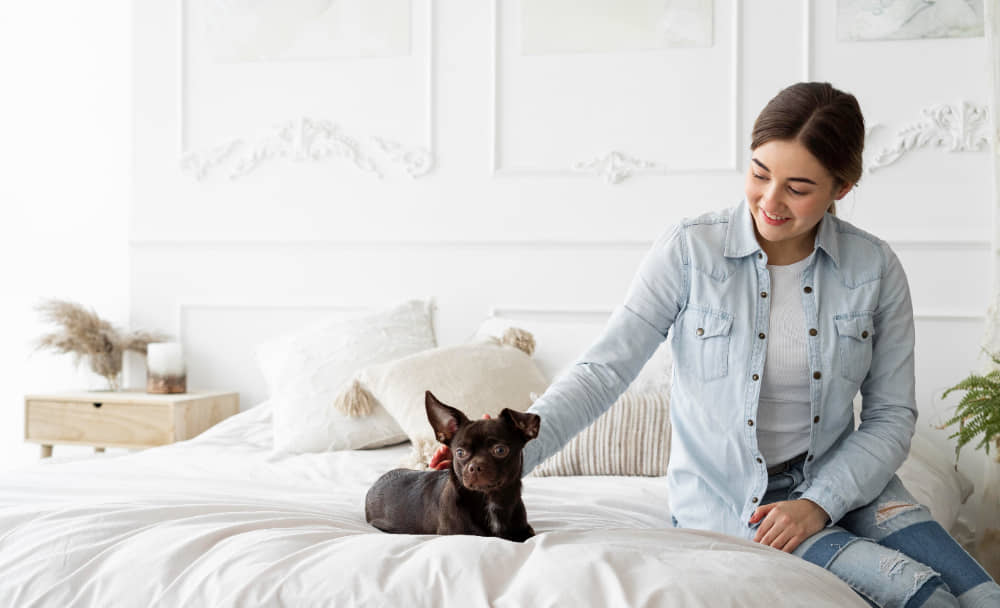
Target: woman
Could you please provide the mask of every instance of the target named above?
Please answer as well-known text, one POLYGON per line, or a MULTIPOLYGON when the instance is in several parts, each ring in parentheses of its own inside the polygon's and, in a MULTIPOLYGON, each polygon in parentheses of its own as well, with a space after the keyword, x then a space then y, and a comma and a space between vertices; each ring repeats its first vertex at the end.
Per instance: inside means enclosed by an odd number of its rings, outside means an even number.
POLYGON ((1000 588, 905 489, 894 473, 906 458, 917 415, 914 390, 914 328, 908 283, 898 259, 885 242, 835 217, 835 201, 844 197, 861 177, 864 123, 856 98, 825 83, 799 83, 783 90, 765 106, 754 125, 744 201, 731 209, 684 221, 659 238, 642 263, 622 306, 614 312, 602 337, 529 408, 542 418, 541 433, 525 448, 525 474, 600 416, 627 387, 672 327, 675 368, 671 398, 672 442, 667 484, 674 525, 741 536, 799 556, 828 569, 876 606, 1000 606, 1000 588), (860 389, 863 398, 860 427, 855 430, 852 401, 860 389))

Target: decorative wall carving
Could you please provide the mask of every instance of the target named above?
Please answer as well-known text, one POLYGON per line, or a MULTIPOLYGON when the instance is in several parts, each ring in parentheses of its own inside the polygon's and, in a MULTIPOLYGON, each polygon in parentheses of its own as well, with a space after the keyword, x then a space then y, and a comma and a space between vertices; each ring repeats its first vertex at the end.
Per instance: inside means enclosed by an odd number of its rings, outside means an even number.
POLYGON ((402 165, 411 178, 416 178, 425 175, 433 166, 434 160, 430 151, 425 148, 406 148, 400 143, 373 136, 371 139, 392 162, 402 165))
POLYGON ((572 166, 575 171, 587 172, 604 177, 605 184, 617 184, 630 177, 635 172, 658 168, 658 164, 653 161, 648 161, 635 158, 618 151, 612 151, 604 156, 587 161, 577 163, 572 166))
MULTIPOLYGON (((408 146, 398 142, 374 136, 357 139, 347 134, 340 126, 329 120, 306 117, 290 120, 265 131, 263 135, 233 138, 209 149, 193 150, 187 148, 185 126, 187 109, 185 69, 188 22, 185 17, 187 0, 177 0, 178 31, 180 35, 178 64, 181 75, 179 89, 179 162, 182 172, 200 181, 216 171, 226 169, 229 179, 243 177, 269 161, 280 159, 295 163, 316 162, 333 158, 346 159, 358 170, 381 179, 385 173, 362 141, 370 142, 389 163, 401 165, 410 177, 417 178, 425 175, 435 167, 434 140, 434 113, 435 99, 433 86, 434 60, 434 1, 428 0, 422 3, 426 8, 426 45, 423 51, 426 58, 426 96, 424 113, 426 118, 426 143, 420 146, 408 146)), ((410 0, 381 0, 382 5, 371 3, 362 5, 364 10, 377 12, 383 4, 396 2, 407 4, 410 0)), ((243 10, 287 10, 282 7, 254 7, 239 7, 243 10)), ((409 21, 407 17, 405 29, 405 48, 410 46, 409 21)), ((385 57, 386 53, 358 52, 353 55, 385 57)), ((401 35, 397 28, 390 28, 384 35, 401 35)), ((395 50, 388 56, 402 54, 401 42, 395 50)))
POLYGON ((229 167, 228 178, 234 179, 244 176, 265 163, 279 158, 294 162, 319 161, 330 157, 345 158, 361 171, 382 177, 373 160, 362 152, 357 141, 344 133, 338 125, 326 120, 317 120, 304 117, 276 126, 272 132, 253 140, 241 138, 231 140, 204 153, 188 153, 181 158, 182 169, 199 180, 204 178, 209 171, 222 166, 229 167))
MULTIPOLYGON (((960 105, 940 104, 920 110, 925 118, 910 124, 898 131, 894 143, 877 151, 868 162, 865 171, 872 172, 895 162, 904 155, 918 148, 922 148, 930 144, 936 147, 945 147, 949 152, 968 151, 977 151, 984 145, 988 145, 989 107, 964 100, 960 105)), ((875 129, 875 124, 869 132, 875 129)))

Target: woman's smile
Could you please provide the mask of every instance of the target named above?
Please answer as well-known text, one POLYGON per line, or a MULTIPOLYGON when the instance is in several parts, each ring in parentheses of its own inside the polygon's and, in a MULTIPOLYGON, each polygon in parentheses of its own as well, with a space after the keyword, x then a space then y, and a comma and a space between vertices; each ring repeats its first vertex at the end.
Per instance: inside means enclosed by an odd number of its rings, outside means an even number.
POLYGON ((762 208, 761 207, 761 212, 764 217, 765 222, 771 225, 778 226, 790 220, 791 218, 774 215, 771 214, 762 208))

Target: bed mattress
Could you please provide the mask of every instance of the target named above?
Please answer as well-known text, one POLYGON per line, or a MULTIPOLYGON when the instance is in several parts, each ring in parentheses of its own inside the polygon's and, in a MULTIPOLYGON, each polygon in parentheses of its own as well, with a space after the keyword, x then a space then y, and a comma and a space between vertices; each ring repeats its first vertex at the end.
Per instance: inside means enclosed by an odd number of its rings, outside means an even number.
POLYGON ((409 444, 380 449, 273 457, 270 413, 266 403, 227 420, 194 440, 141 452, 69 462, 52 462, 0 474, 0 606, 352 606, 359 605, 494 606, 533 606, 572 605, 705 607, 798 605, 847 607, 868 605, 835 576, 796 557, 748 541, 709 532, 674 529, 670 524, 665 479, 637 477, 527 477, 522 495, 536 536, 523 544, 483 537, 396 535, 382 533, 364 522, 363 497, 373 481, 405 457, 409 444))

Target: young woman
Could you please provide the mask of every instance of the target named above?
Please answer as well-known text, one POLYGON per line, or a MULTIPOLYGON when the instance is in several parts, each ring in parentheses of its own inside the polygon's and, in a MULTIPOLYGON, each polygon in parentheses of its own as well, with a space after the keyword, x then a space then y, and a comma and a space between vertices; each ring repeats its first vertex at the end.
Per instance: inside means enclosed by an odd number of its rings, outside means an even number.
POLYGON ((856 98, 825 83, 798 83, 783 90, 768 103, 755 122, 743 202, 730 209, 684 221, 658 239, 643 261, 623 303, 613 314, 601 338, 529 408, 542 417, 541 434, 524 448, 525 475, 611 407, 673 327, 674 376, 671 399, 672 441, 667 481, 674 525, 732 534, 795 554, 835 573, 875 606, 1000 606, 1000 588, 905 489, 895 473, 907 455, 917 416, 914 386, 914 329, 908 284, 901 264, 885 242, 835 217, 835 201, 844 197, 861 177, 865 125, 856 98), (853 397, 862 392, 861 426, 854 428, 853 397))

